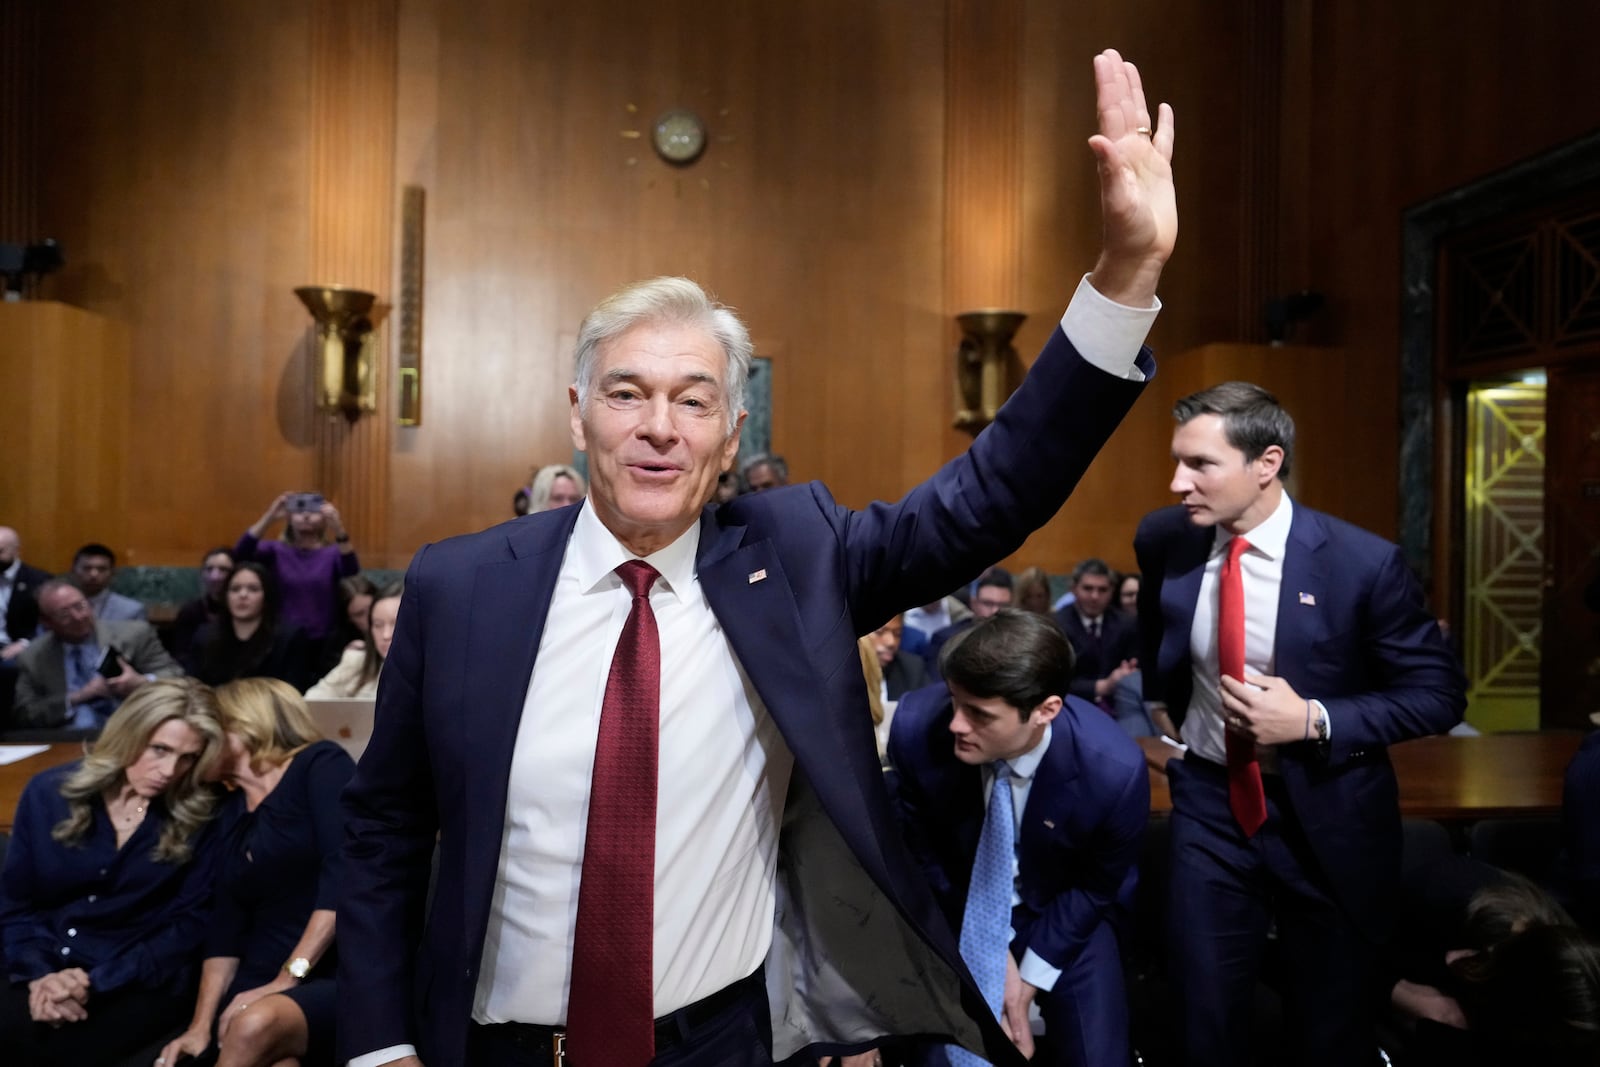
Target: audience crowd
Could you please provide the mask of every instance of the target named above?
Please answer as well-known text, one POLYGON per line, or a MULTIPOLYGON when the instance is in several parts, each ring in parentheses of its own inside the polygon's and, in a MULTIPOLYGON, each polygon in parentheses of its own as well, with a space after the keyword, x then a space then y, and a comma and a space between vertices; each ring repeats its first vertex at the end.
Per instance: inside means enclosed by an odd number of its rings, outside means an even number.
MULTIPOLYGON (((201 556, 199 594, 153 629, 144 603, 113 591, 117 556, 106 544, 85 543, 59 578, 23 562, 18 531, 0 526, 0 724, 40 736, 87 739, 84 760, 38 774, 24 790, 0 879, 0 949, 8 983, 0 998, 0 1046, 23 1063, 333 1063, 340 793, 355 767, 343 748, 320 735, 305 701, 373 699, 395 629, 402 587, 379 587, 364 575, 336 507, 315 494, 282 493, 236 543, 201 556), (265 539, 280 521, 283 540, 265 539)), ((1390 1004, 1387 1049, 1401 1065, 1600 1061, 1600 732, 1583 745, 1567 774, 1562 853, 1546 886, 1458 855, 1407 855, 1400 930, 1373 993, 1390 1004)), ((1042 723, 1096 737, 1152 738, 1162 732, 1145 709, 1138 658, 1138 575, 1087 557, 1058 579, 1036 565, 1015 574, 993 565, 963 588, 898 614, 858 643, 880 751, 894 788, 890 726, 902 698, 939 683, 964 635, 985 619, 1027 617, 1041 648, 1061 648, 1055 670, 1067 681, 1042 723)), ((539 468, 513 501, 517 515, 581 504, 587 488, 579 470, 559 463, 539 468)), ((1106 889, 1129 914, 1115 925, 1130 988, 1150 975, 1128 931, 1139 870, 1130 829, 1106 889)), ((759 454, 719 480, 715 501, 787 487, 790 471, 782 456, 759 454)), ((940 1063, 912 1046, 874 1051, 883 1063, 940 1063)), ((1010 670, 1002 655, 983 670, 1010 670)), ((979 668, 959 659, 963 679, 979 668)))

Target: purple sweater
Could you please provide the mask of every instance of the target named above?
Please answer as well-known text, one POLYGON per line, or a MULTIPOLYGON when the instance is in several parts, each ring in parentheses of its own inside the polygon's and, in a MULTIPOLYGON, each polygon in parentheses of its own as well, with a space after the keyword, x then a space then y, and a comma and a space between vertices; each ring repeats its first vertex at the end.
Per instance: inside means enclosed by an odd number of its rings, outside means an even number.
POLYGON ((260 541, 247 531, 235 546, 235 559, 239 561, 253 560, 267 566, 275 574, 281 596, 280 620, 285 624, 297 626, 312 640, 320 641, 333 630, 338 610, 338 584, 342 578, 361 573, 355 552, 341 553, 336 545, 326 545, 313 549, 295 548, 282 541, 260 541))

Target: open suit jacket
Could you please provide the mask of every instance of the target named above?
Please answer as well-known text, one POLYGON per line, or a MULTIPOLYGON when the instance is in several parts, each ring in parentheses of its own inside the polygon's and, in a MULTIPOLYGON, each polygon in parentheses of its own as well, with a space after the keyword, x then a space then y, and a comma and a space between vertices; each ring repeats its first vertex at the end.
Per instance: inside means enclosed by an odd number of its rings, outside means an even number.
MULTIPOLYGON (((1009 553, 1053 515, 1143 387, 1084 363, 1057 328, 1024 384, 970 449, 900 501, 851 512, 815 483, 744 497, 702 513, 696 568, 708 602, 794 756, 794 778, 781 832, 774 937, 765 968, 779 1061, 807 1046, 862 1042, 891 1032, 952 1035, 1003 1064, 1019 1062, 960 961, 956 941, 896 832, 877 754, 856 641, 908 605, 929 603, 1009 553)), ((496 882, 513 749, 547 611, 577 511, 571 508, 525 516, 489 530, 425 547, 410 565, 394 641, 379 687, 373 736, 344 799, 348 822, 345 886, 340 907, 341 1059, 403 1042, 416 1044, 429 1067, 461 1064, 496 882), (435 889, 424 906, 437 831, 438 865, 435 889)), ((1139 358, 1148 379, 1155 369, 1147 350, 1139 358)))
MULTIPOLYGON (((1069 967, 1091 933, 1102 921, 1120 924, 1132 906, 1140 847, 1150 808, 1149 779, 1142 751, 1109 716, 1088 702, 1069 696, 1052 724, 1052 736, 1030 788, 1017 844, 1017 889, 1025 915, 1016 924, 1018 939, 1012 946, 1018 959, 1029 949, 1055 968, 1069 967)), ((907 694, 899 703, 891 728, 889 758, 897 773, 896 801, 910 846, 952 927, 959 930, 986 811, 981 768, 956 759, 951 731, 952 707, 948 688, 938 684, 907 694)))
MULTIPOLYGON (((1322 701, 1331 721, 1331 743, 1302 742, 1280 746, 1281 772, 1293 809, 1334 896, 1366 937, 1382 939, 1391 922, 1399 875, 1401 838, 1397 783, 1385 746, 1419 736, 1445 732, 1460 721, 1465 705, 1464 677, 1398 548, 1375 535, 1296 502, 1285 553, 1274 649, 1275 671, 1303 698, 1322 701)), ((1137 529, 1135 548, 1143 578, 1138 602, 1145 700, 1165 702, 1175 721, 1181 723, 1192 692, 1191 624, 1205 566, 1215 537, 1215 528, 1194 526, 1176 505, 1147 515, 1137 529)))
POLYGON ((1079 616, 1075 605, 1070 604, 1055 613, 1054 618, 1073 647, 1075 655, 1075 673, 1070 689, 1071 694, 1092 702, 1095 698, 1095 683, 1108 675, 1124 661, 1139 656, 1136 623, 1111 606, 1101 615, 1101 634, 1098 651, 1079 616))
MULTIPOLYGON (((54 634, 47 633, 36 640, 18 657, 19 674, 13 717, 17 726, 44 729, 64 726, 69 718, 65 647, 54 634)), ((113 648, 138 672, 163 677, 183 675, 182 669, 165 650, 153 628, 148 623, 136 621, 96 621, 95 639, 102 650, 113 648)))

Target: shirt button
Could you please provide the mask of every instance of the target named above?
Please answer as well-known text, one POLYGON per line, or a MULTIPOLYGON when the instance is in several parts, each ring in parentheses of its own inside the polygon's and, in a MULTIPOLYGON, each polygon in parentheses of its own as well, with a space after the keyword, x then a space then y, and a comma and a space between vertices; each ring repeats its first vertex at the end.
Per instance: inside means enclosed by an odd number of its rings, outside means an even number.
POLYGON ((87 897, 88 903, 94 903, 98 900, 97 895, 92 894, 87 897))
POLYGON ((76 928, 70 928, 67 932, 69 937, 75 937, 77 933, 76 928))
POLYGON ((69 956, 71 951, 69 947, 62 947, 59 953, 63 956, 69 956))

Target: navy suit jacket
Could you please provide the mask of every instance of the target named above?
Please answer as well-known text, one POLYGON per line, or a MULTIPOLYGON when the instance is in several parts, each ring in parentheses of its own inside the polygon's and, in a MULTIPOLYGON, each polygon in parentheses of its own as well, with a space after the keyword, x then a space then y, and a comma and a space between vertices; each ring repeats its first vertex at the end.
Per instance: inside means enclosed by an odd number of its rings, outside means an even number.
MULTIPOLYGON (((1141 748, 1107 715, 1089 702, 1069 696, 1052 724, 1052 737, 1030 787, 1017 846, 1018 890, 1024 915, 1013 915, 1017 938, 1012 947, 1018 959, 1029 949, 1058 970, 1069 966, 1099 923, 1123 920, 1131 908, 1137 880, 1137 861, 1150 807, 1149 778, 1141 748)), ((891 728, 888 756, 897 773, 896 802, 909 844, 953 928, 959 929, 985 814, 981 768, 956 759, 950 727, 952 707, 948 688, 941 684, 906 694, 899 703, 891 728)))
MULTIPOLYGON (((1386 745, 1420 736, 1445 732, 1459 722, 1465 707, 1465 678, 1397 547, 1373 534, 1296 502, 1284 559, 1274 647, 1275 670, 1301 697, 1322 701, 1331 721, 1331 743, 1302 742, 1280 746, 1281 772, 1293 809, 1333 894, 1367 936, 1381 939, 1392 920, 1399 876, 1401 838, 1397 786, 1386 745)), ((1144 699, 1165 702, 1176 723, 1181 723, 1192 692, 1190 637, 1193 612, 1216 530, 1191 524, 1182 506, 1159 510, 1142 519, 1134 543, 1143 579, 1138 600, 1144 699)))
POLYGON ((50 578, 49 573, 22 562, 15 580, 5 619, 5 630, 13 641, 33 638, 39 627, 40 613, 37 601, 37 589, 50 578))
POLYGON ((1074 679, 1070 687, 1071 694, 1093 702, 1095 683, 1108 675, 1124 661, 1139 656, 1137 625, 1114 607, 1108 607, 1101 617, 1101 637, 1097 653, 1073 603, 1055 612, 1054 618, 1073 647, 1075 656, 1074 679))
MULTIPOLYGON (((897 833, 878 760, 856 641, 909 605, 930 603, 1013 551, 1055 512, 1143 388, 1083 362, 1058 328, 1022 386, 968 451, 899 501, 852 512, 815 483, 742 497, 702 514, 696 567, 707 601, 796 759, 780 842, 777 921, 766 969, 779 1060, 807 1045, 824 1050, 890 1033, 952 1034, 983 1048, 997 1064, 1018 1061, 960 961, 956 941, 897 833), (896 999, 915 1005, 915 1015, 888 1010, 896 999)), ((494 896, 512 755, 545 618, 577 511, 571 508, 526 516, 483 532, 424 547, 410 565, 393 644, 379 686, 373 736, 343 801, 347 815, 345 887, 340 906, 341 1059, 403 1042, 416 1044, 430 1067, 460 1065, 494 896), (438 835, 437 881, 429 898, 429 868, 438 835)), ((1146 351, 1139 358, 1148 378, 1155 368, 1146 351)))

